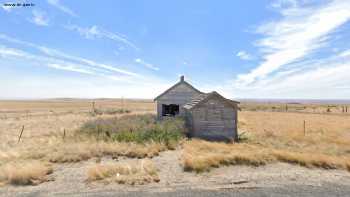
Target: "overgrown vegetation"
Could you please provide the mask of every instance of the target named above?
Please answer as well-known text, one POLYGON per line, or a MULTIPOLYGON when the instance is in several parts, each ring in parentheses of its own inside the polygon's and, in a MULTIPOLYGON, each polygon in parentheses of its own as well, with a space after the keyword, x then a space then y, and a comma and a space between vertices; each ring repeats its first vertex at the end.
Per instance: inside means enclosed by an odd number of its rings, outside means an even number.
POLYGON ((171 119, 160 121, 156 121, 156 116, 149 114, 143 115, 129 115, 120 117, 116 117, 105 119, 99 119, 90 121, 84 124, 79 130, 79 135, 84 134, 98 138, 107 141, 132 142, 140 143, 155 142, 159 143, 163 143, 170 147, 171 147, 183 137, 185 130, 184 123, 182 119, 171 119))
POLYGON ((0 166, 0 184, 26 185, 35 185, 39 184, 43 182, 49 181, 47 175, 52 173, 53 171, 52 167, 47 163, 43 163, 38 161, 26 161, 22 162, 11 162, 0 166))
POLYGON ((183 121, 179 119, 165 120, 158 123, 153 115, 130 115, 124 117, 93 120, 86 123, 77 131, 68 135, 63 139, 61 135, 58 135, 47 138, 39 139, 32 139, 30 143, 22 143, 18 144, 14 147, 7 150, 0 150, 0 164, 10 162, 16 160, 41 160, 54 163, 77 162, 96 157, 110 156, 114 157, 123 156, 134 158, 148 158, 156 156, 162 151, 169 149, 174 149, 183 135, 184 130, 183 121))
POLYGON ((109 108, 105 109, 95 109, 90 113, 92 116, 99 115, 107 114, 109 115, 122 114, 126 114, 131 113, 131 110, 127 109, 121 109, 123 108, 117 109, 112 108, 109 108))
POLYGON ((89 159, 93 157, 113 156, 112 157, 124 156, 132 158, 140 158, 153 157, 159 154, 159 152, 166 150, 168 148, 164 145, 159 143, 152 143, 142 144, 130 143, 108 142, 99 142, 90 140, 90 141, 70 143, 63 144, 56 149, 52 150, 51 154, 48 154, 44 157, 51 162, 58 163, 73 162, 77 162, 89 159))
POLYGON ((160 182, 159 178, 157 174, 157 169, 152 161, 145 159, 147 160, 143 160, 135 162, 111 164, 105 164, 103 165, 99 164, 92 167, 88 170, 88 181, 104 181, 105 183, 116 182, 120 184, 138 185, 153 182, 160 182))

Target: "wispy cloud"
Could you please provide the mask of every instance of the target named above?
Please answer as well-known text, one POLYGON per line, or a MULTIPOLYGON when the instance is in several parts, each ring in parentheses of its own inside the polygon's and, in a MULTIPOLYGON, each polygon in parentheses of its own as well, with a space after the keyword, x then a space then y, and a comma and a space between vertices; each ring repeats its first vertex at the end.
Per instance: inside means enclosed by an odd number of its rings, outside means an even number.
POLYGON ((49 19, 46 13, 46 12, 39 10, 34 9, 32 12, 33 17, 29 19, 29 21, 39 26, 48 26, 49 24, 49 19))
POLYGON ((9 42, 23 45, 34 48, 45 55, 38 55, 26 52, 22 50, 18 49, 10 48, 3 46, 0 49, 0 55, 3 57, 15 56, 33 60, 43 63, 45 65, 51 65, 50 68, 63 69, 77 72, 80 71, 84 71, 80 73, 91 74, 95 73, 97 75, 103 76, 119 74, 120 75, 125 75, 130 77, 134 77, 143 78, 140 74, 123 69, 118 68, 114 66, 102 63, 97 62, 86 58, 69 55, 65 53, 58 50, 19 40, 8 36, 0 33, 0 40, 4 40, 9 42), (60 64, 62 66, 56 66, 60 64))
POLYGON ((112 71, 132 76, 139 77, 140 75, 136 73, 129 71, 123 69, 117 68, 113 66, 100 63, 99 63, 95 61, 80 57, 69 55, 58 50, 45 47, 41 46, 38 46, 37 49, 39 49, 39 50, 47 55, 54 57, 62 58, 67 59, 73 61, 75 61, 91 66, 104 69, 108 71, 112 71))
POLYGON ((69 15, 74 17, 78 17, 78 15, 73 11, 72 10, 61 3, 60 0, 47 0, 48 3, 53 6, 57 8, 63 12, 69 15))
POLYGON ((81 66, 69 64, 65 64, 65 65, 53 63, 49 63, 48 65, 47 63, 47 66, 53 68, 61 70, 71 71, 81 73, 93 75, 97 74, 96 73, 92 71, 85 69, 79 67, 81 66))
POLYGON ((252 70, 248 73, 239 75, 236 81, 236 85, 241 86, 248 86, 258 80, 263 79, 269 75, 291 63, 301 60, 323 46, 327 44, 331 33, 350 19, 350 1, 333 1, 323 6, 304 6, 299 4, 295 1, 283 1, 285 2, 289 2, 290 6, 289 7, 279 6, 284 8, 280 10, 283 19, 263 24, 257 29, 257 32, 262 34, 266 37, 257 42, 257 45, 263 53, 262 61, 259 66, 252 70))
POLYGON ((135 62, 144 66, 150 69, 157 71, 160 69, 152 64, 148 63, 143 60, 139 58, 137 58, 136 57, 135 62))
POLYGON ((81 27, 77 25, 74 25, 70 24, 65 26, 64 27, 69 30, 78 32, 80 35, 87 39, 105 38, 108 39, 112 40, 116 42, 122 43, 136 50, 141 50, 137 46, 126 38, 126 36, 119 33, 114 33, 104 29, 95 25, 94 25, 90 27, 81 27))
POLYGON ((342 57, 350 57, 350 49, 349 49, 347 50, 346 50, 340 53, 339 56, 342 57))
POLYGON ((249 60, 253 59, 252 55, 249 54, 245 51, 240 51, 235 55, 238 57, 243 60, 249 60))

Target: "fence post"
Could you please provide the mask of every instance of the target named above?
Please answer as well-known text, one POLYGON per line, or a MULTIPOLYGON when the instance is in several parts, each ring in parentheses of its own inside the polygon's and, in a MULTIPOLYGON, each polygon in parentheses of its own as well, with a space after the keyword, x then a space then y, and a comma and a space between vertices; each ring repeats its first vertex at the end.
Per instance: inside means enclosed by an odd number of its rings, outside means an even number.
POLYGON ((92 112, 95 113, 95 101, 92 101, 92 112))
POLYGON ((99 141, 100 135, 100 127, 101 126, 97 125, 97 141, 99 141))
POLYGON ((24 129, 24 125, 23 125, 18 139, 18 144, 20 142, 24 129))
POLYGON ((304 137, 306 134, 306 121, 304 120, 303 125, 304 137))
POLYGON ((65 140, 66 132, 65 128, 64 127, 63 136, 63 140, 65 140))

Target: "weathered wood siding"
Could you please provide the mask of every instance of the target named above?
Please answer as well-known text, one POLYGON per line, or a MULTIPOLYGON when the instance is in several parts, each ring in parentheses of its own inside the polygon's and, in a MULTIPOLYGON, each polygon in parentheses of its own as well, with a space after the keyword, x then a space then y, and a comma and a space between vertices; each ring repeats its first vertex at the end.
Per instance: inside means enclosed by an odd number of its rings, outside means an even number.
POLYGON ((213 97, 192 110, 191 117, 187 119, 190 128, 192 132, 190 134, 191 136, 214 140, 236 139, 237 131, 237 107, 233 108, 232 106, 221 100, 213 97))
POLYGON ((174 88, 169 91, 168 92, 157 99, 157 110, 158 118, 160 119, 162 115, 162 104, 166 104, 167 105, 172 104, 176 104, 180 106, 179 113, 180 116, 184 116, 185 112, 184 113, 183 105, 187 103, 192 100, 192 98, 199 95, 200 93, 195 90, 184 83, 181 83, 174 88))

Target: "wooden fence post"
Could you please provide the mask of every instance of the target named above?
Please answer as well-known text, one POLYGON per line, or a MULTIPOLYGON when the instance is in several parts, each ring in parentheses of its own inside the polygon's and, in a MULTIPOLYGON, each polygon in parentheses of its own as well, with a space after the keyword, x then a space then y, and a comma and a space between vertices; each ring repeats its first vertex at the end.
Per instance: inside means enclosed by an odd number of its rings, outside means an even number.
POLYGON ((303 125, 304 137, 306 134, 306 121, 304 120, 303 125))
POLYGON ((97 141, 99 141, 99 140, 100 136, 99 138, 100 134, 100 127, 101 126, 97 125, 97 141))
POLYGON ((95 101, 92 101, 92 111, 94 114, 96 110, 95 109, 95 101))
POLYGON ((63 140, 65 140, 66 132, 65 128, 64 127, 63 136, 63 140))
POLYGON ((18 139, 18 144, 20 142, 24 129, 24 125, 23 125, 18 139))

